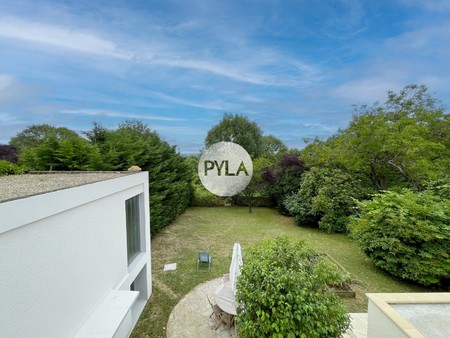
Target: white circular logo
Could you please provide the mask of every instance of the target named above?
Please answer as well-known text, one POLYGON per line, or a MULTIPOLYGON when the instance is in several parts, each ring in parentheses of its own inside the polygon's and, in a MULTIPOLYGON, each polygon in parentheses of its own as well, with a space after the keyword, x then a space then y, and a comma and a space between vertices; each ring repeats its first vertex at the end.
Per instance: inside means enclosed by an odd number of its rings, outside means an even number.
POLYGON ((233 196, 244 190, 251 180, 253 172, 253 166, 251 158, 245 149, 239 145, 232 142, 220 142, 214 144, 204 151, 200 159, 198 166, 198 173, 201 181, 205 188, 214 194, 221 196, 233 196))

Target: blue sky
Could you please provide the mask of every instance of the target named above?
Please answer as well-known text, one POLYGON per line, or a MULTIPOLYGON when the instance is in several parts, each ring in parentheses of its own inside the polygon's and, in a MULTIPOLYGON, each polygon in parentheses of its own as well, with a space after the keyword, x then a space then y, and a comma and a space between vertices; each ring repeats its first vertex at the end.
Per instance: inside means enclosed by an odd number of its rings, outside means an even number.
POLYGON ((320 0, 266 0, 94 1, 88 0, 66 1, 17 0, 0 2, 0 143, 8 143, 11 137, 29 125, 43 123, 67 127, 78 132, 90 130, 94 121, 112 129, 126 119, 140 119, 183 153, 196 153, 201 149, 208 130, 220 121, 224 113, 243 114, 258 124, 266 135, 271 134, 280 138, 290 147, 303 148, 303 138, 319 137, 326 138, 347 125, 352 115, 352 105, 383 101, 388 90, 396 91, 411 83, 427 85, 431 93, 447 107, 450 100, 450 0, 320 0))

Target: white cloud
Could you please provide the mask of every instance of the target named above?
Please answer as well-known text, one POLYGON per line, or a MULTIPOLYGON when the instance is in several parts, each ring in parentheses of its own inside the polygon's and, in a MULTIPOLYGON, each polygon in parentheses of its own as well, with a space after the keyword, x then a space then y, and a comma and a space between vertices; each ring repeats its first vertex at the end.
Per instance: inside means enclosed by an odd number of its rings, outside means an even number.
POLYGON ((0 74, 0 104, 15 103, 23 103, 27 100, 34 96, 39 92, 38 88, 25 84, 20 81, 15 77, 9 74, 0 74))
POLYGON ((385 77, 364 77, 344 83, 331 90, 331 94, 335 97, 345 100, 352 104, 366 104, 370 105, 377 101, 383 101, 386 97, 386 93, 389 89, 395 91, 404 87, 406 84, 401 83, 389 78, 388 73, 385 77))
POLYGON ((0 74, 0 93, 2 93, 13 85, 15 81, 14 77, 8 74, 0 74))
MULTIPOLYGON (((181 42, 185 37, 174 35, 164 29, 146 38, 125 35, 118 39, 121 34, 115 34, 113 40, 111 32, 103 33, 110 38, 102 37, 97 31, 61 24, 49 24, 37 21, 26 20, 15 17, 0 17, 0 38, 23 41, 87 54, 103 56, 131 62, 135 65, 144 64, 151 66, 162 66, 170 68, 178 68, 211 74, 237 81, 256 85, 279 86, 294 86, 307 84, 317 80, 318 72, 314 67, 282 53, 275 49, 259 46, 255 46, 249 41, 224 40, 222 45, 208 42, 207 46, 202 45, 203 41, 208 41, 208 37, 186 45, 181 42), (223 52, 213 55, 208 50, 223 50, 223 52)), ((197 23, 188 22, 186 26, 199 28, 197 23)), ((226 31, 224 35, 234 35, 233 31, 226 31)), ((158 31, 153 27, 152 32, 158 31)))
POLYGON ((123 118, 138 119, 147 120, 168 121, 183 121, 186 119, 182 118, 168 117, 164 116, 148 114, 139 114, 120 112, 116 112, 107 110, 99 109, 76 109, 72 110, 64 110, 60 112, 63 114, 75 115, 94 116, 118 118, 123 118))
POLYGON ((79 30, 37 22, 27 21, 14 18, 2 17, 0 20, 0 37, 28 41, 49 45, 56 47, 74 50, 80 52, 100 55, 123 59, 129 59, 133 57, 132 54, 119 49, 115 43, 97 36, 91 32, 79 30))
POLYGON ((449 54, 448 42, 450 38, 450 24, 447 22, 436 25, 432 25, 422 28, 411 30, 405 33, 386 40, 386 47, 388 50, 403 54, 414 53, 409 55, 411 56, 432 54, 441 56, 449 54))
POLYGON ((210 102, 197 102, 192 100, 184 99, 170 95, 157 92, 149 91, 150 95, 154 97, 180 105, 204 109, 216 110, 223 111, 235 109, 237 106, 232 104, 220 101, 210 102))
POLYGON ((400 0, 405 4, 411 6, 421 7, 421 8, 434 12, 440 12, 449 11, 450 9, 450 1, 446 0, 400 0))

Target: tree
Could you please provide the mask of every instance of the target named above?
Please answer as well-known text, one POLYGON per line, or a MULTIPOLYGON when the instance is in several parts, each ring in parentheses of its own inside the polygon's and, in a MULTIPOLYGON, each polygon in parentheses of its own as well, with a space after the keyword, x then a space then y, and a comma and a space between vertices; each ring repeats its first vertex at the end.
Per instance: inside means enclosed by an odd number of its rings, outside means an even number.
POLYGON ((350 320, 345 307, 341 300, 328 287, 347 281, 347 277, 342 274, 337 267, 328 262, 311 250, 306 248, 303 242, 290 241, 285 237, 279 237, 274 240, 265 241, 245 251, 245 263, 241 270, 241 275, 238 280, 236 297, 239 305, 237 312, 237 323, 240 335, 244 337, 308 337, 312 338, 333 337, 341 337, 349 326, 350 320))
POLYGON ((341 168, 359 177, 364 176, 370 179, 375 189, 384 190, 394 186, 404 186, 422 190, 428 181, 437 179, 450 171, 450 147, 449 118, 435 100, 429 95, 425 86, 409 85, 398 93, 388 92, 388 97, 383 106, 377 103, 370 107, 366 106, 355 106, 355 114, 348 128, 339 131, 336 135, 325 141, 314 140, 301 152, 308 166, 326 166, 332 168, 341 168))
POLYGON ((208 147, 218 142, 224 141, 227 142, 233 142, 240 145, 248 152, 252 159, 259 157, 264 152, 263 135, 261 130, 256 123, 249 120, 245 116, 239 115, 225 114, 222 120, 209 131, 205 140, 205 146, 208 147))
POLYGON ((307 169, 304 162, 300 156, 300 152, 294 150, 290 152, 282 154, 274 167, 266 167, 263 171, 263 177, 267 184, 267 192, 281 213, 286 214, 288 213, 283 202, 286 196, 296 191, 300 188, 301 176, 307 169))
POLYGON ((271 165, 271 162, 269 158, 262 156, 253 161, 253 175, 251 180, 247 187, 239 194, 243 197, 245 202, 248 206, 250 214, 252 212, 253 200, 256 195, 265 195, 267 185, 267 181, 264 180, 264 172, 267 167, 271 165))
POLYGON ((78 137, 77 133, 67 128, 63 127, 56 127, 46 124, 39 124, 30 126, 12 138, 9 143, 13 146, 17 148, 20 153, 28 149, 37 147, 51 137, 54 137, 58 141, 65 139, 71 138, 78 137))
POLYGON ((278 155, 279 155, 288 151, 288 149, 284 143, 278 138, 272 135, 266 135, 268 136, 263 136, 263 154, 268 158, 274 158, 278 155))
POLYGON ((19 162, 32 169, 37 170, 80 170, 82 166, 87 164, 88 160, 80 160, 85 156, 84 149, 79 149, 82 145, 87 147, 87 142, 75 132, 65 127, 56 127, 45 124, 33 125, 27 128, 11 139, 10 144, 18 149, 19 153, 19 162), (74 154, 64 153, 67 151, 76 152, 78 157, 74 154), (71 163, 73 161, 78 163, 71 163))
POLYGON ((12 163, 17 163, 18 161, 18 151, 16 147, 11 145, 1 144, 0 145, 0 160, 3 160, 8 161, 12 163))
POLYGON ((96 170, 126 170, 134 164, 149 172, 150 202, 151 206, 152 222, 151 230, 153 235, 175 219, 177 215, 184 211, 191 201, 192 193, 191 183, 192 179, 192 171, 187 161, 181 155, 177 153, 176 148, 171 146, 160 138, 158 134, 150 129, 146 124, 135 120, 127 120, 120 124, 116 130, 108 130, 97 123, 92 130, 84 133, 93 143, 93 151, 91 155, 91 166, 96 170))

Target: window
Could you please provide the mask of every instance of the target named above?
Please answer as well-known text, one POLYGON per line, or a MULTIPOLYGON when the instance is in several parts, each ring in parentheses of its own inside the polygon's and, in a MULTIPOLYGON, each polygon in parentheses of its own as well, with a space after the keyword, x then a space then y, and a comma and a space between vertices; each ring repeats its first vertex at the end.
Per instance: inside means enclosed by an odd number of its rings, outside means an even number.
POLYGON ((141 196, 137 195, 125 201, 126 211, 126 218, 127 240, 127 246, 128 266, 135 259, 140 252, 141 248, 141 242, 140 225, 141 221, 140 204, 140 197, 141 196))

